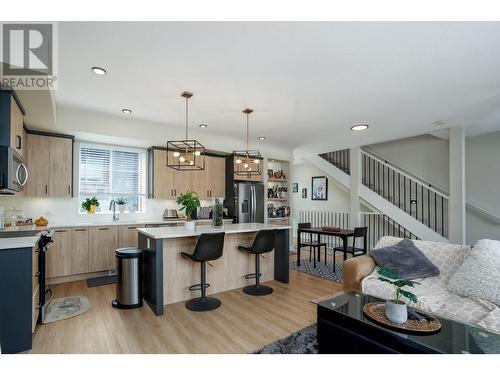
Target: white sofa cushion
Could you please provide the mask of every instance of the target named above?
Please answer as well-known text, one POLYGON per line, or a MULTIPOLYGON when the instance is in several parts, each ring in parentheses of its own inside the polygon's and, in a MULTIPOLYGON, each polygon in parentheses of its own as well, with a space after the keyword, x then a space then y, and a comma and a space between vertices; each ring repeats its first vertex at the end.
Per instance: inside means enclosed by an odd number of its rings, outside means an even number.
POLYGON ((488 240, 479 240, 471 253, 455 273, 451 277, 448 284, 448 288, 451 292, 464 297, 474 297, 487 300, 495 304, 500 306, 500 241, 488 240))
MULTIPOLYGON (((470 246, 414 240, 415 245, 435 264, 440 268, 441 272, 438 276, 414 280, 421 283, 414 288, 408 288, 419 298, 416 304, 406 300, 409 305, 450 319, 476 325, 480 325, 493 331, 500 332, 500 323, 497 319, 497 306, 490 302, 479 299, 464 298, 452 293, 447 289, 448 281, 453 274, 461 265, 471 251, 470 246)), ((375 296, 384 299, 394 299, 394 290, 392 285, 378 280, 378 267, 372 274, 362 280, 362 293, 375 296)), ((401 240, 401 238, 389 237, 383 237, 377 244, 375 248, 389 246, 401 240)))

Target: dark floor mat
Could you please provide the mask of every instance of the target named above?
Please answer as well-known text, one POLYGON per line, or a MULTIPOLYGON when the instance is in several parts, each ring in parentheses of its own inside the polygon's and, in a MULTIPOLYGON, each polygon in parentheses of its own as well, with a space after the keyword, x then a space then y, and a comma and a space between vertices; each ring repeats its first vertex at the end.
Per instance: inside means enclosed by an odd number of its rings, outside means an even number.
POLYGON ((117 275, 109 275, 111 276, 106 276, 93 278, 89 279, 86 280, 88 289, 89 288, 95 287, 116 283, 117 281, 117 275))

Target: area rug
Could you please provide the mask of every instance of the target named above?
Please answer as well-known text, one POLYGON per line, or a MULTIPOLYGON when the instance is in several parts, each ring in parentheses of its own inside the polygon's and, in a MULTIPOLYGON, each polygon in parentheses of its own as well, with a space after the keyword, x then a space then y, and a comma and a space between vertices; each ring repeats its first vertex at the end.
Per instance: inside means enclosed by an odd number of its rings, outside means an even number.
POLYGON ((314 264, 307 259, 301 259, 301 264, 298 268, 296 260, 291 260, 289 263, 289 268, 297 271, 306 273, 339 283, 343 283, 342 268, 342 263, 336 263, 336 273, 333 272, 333 263, 327 263, 327 264, 316 262, 316 268, 314 268, 314 264))
POLYGON ((317 325, 314 324, 310 326, 298 331, 287 337, 269 344, 258 350, 253 354, 318 354, 317 335, 317 325))
POLYGON ((117 281, 117 275, 111 275, 107 276, 99 277, 88 279, 86 281, 87 287, 89 288, 101 286, 116 283, 117 281))
POLYGON ((46 309, 45 314, 45 318, 43 324, 51 323, 62 320, 71 318, 77 316, 86 312, 91 308, 91 304, 89 300, 85 297, 81 296, 70 296, 72 297, 55 298, 50 302, 46 309))

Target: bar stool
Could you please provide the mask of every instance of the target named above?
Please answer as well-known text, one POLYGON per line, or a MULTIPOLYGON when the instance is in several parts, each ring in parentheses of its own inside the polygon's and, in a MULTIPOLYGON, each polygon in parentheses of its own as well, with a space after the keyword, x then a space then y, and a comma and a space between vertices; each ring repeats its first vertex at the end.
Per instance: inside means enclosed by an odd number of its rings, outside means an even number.
POLYGON ((184 258, 200 263, 201 273, 201 283, 193 285, 189 287, 189 291, 201 290, 201 297, 192 299, 185 303, 186 308, 193 311, 208 311, 216 309, 221 305, 221 301, 215 298, 206 296, 206 288, 211 286, 206 283, 206 263, 213 260, 219 259, 223 253, 224 240, 225 232, 218 232, 216 233, 205 233, 201 234, 196 244, 194 252, 190 254, 183 252, 181 254, 184 258))
POLYGON ((274 249, 277 230, 275 229, 265 229, 258 232, 251 247, 238 246, 238 249, 255 254, 255 273, 249 274, 244 277, 247 279, 251 279, 255 278, 256 282, 255 285, 250 285, 243 288, 243 292, 249 295, 260 296, 271 294, 274 290, 270 287, 260 284, 260 279, 261 275, 260 270, 260 257, 264 253, 270 252, 274 249))

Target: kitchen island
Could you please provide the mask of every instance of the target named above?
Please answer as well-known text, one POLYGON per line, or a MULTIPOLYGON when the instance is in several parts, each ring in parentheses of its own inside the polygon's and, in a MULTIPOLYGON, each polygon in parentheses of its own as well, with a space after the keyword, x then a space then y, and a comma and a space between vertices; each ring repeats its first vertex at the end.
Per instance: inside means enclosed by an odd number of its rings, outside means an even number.
POLYGON ((142 228, 138 229, 139 235, 139 246, 144 252, 143 283, 144 299, 152 309, 156 315, 162 315, 164 311, 164 305, 187 300, 198 296, 199 292, 189 290, 189 286, 200 283, 200 264, 185 259, 181 256, 181 252, 193 253, 198 237, 203 233, 209 233, 219 231, 225 231, 225 237, 223 253, 221 258, 211 263, 214 267, 207 267, 207 281, 211 286, 207 290, 208 295, 246 286, 251 284, 255 281, 246 279, 245 275, 255 272, 255 255, 239 250, 238 245, 250 247, 259 229, 278 229, 276 237, 275 248, 272 253, 265 254, 265 258, 261 258, 261 281, 277 280, 288 284, 289 268, 289 226, 254 223, 243 224, 225 224, 221 230, 206 226, 198 226, 193 232, 182 227, 142 228))

